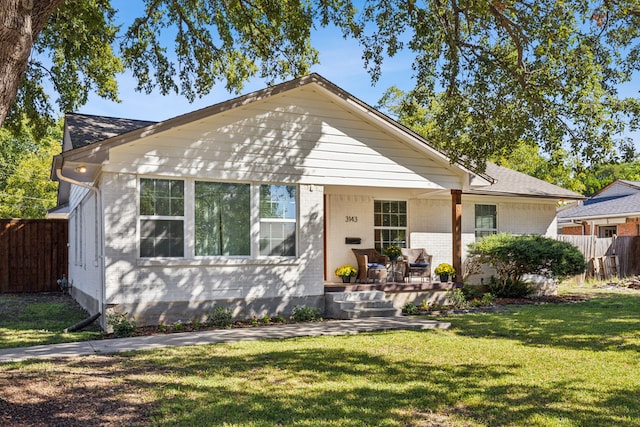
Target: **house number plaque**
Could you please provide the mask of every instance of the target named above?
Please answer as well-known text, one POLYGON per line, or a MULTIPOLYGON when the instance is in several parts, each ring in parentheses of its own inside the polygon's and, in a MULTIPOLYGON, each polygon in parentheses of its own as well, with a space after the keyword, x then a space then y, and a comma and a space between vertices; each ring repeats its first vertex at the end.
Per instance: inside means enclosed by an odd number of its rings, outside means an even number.
POLYGON ((346 216, 345 218, 345 222, 349 223, 352 222, 358 222, 358 217, 356 216, 346 216))

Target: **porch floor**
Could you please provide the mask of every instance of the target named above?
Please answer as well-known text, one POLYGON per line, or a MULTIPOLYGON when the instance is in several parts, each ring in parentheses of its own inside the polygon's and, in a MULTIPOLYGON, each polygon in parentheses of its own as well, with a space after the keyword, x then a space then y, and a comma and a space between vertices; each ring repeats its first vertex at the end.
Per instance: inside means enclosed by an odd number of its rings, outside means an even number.
POLYGON ((377 290, 387 292, 402 292, 440 290, 446 290, 454 288, 456 284, 453 282, 444 283, 438 282, 398 282, 376 283, 357 283, 349 284, 326 282, 324 287, 325 293, 334 292, 372 291, 373 290, 377 290))

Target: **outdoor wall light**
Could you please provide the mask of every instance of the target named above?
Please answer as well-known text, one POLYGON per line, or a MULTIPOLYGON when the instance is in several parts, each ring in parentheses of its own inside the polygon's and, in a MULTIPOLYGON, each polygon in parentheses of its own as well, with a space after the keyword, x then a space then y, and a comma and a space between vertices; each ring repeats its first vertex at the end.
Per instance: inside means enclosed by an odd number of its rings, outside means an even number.
POLYGON ((87 170, 86 166, 82 165, 75 168, 75 170, 78 174, 79 173, 83 174, 87 172, 87 170))

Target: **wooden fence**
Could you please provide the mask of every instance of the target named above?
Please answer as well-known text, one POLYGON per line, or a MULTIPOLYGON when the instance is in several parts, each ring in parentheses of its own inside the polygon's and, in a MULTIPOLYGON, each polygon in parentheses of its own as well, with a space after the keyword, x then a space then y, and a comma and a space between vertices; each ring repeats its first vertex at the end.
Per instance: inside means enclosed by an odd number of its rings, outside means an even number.
POLYGON ((608 279, 615 276, 622 278, 634 276, 640 274, 640 236, 631 236, 604 238, 599 238, 592 236, 559 235, 558 240, 569 242, 578 248, 584 255, 589 267, 587 276, 602 279, 608 279))
POLYGON ((56 280, 67 274, 68 258, 68 220, 46 220, 0 219, 0 293, 45 292, 61 290, 56 280))

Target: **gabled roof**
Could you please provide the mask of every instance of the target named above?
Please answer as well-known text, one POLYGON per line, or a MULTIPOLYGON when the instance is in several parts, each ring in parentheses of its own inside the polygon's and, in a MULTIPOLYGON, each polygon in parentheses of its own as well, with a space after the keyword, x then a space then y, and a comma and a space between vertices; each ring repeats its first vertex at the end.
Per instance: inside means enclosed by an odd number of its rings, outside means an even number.
POLYGON ((565 220, 582 220, 597 219, 619 217, 640 216, 640 182, 623 180, 616 180, 596 193, 581 204, 573 208, 558 213, 558 219, 565 220), (612 188, 622 185, 626 187, 624 192, 612 191, 612 188))
MULTIPOLYGON (((75 166, 89 163, 90 173, 97 173, 100 163, 108 158, 108 152, 110 148, 131 142, 143 137, 159 133, 180 126, 309 84, 315 84, 325 89, 326 93, 357 113, 373 119, 390 132, 395 134, 444 163, 448 163, 449 159, 446 155, 430 145, 423 137, 355 97, 317 74, 312 74, 283 83, 163 121, 156 122, 77 114, 67 114, 65 125, 65 142, 62 154, 55 157, 52 168, 52 178, 57 179, 57 170, 65 168, 68 182, 76 183, 82 178, 72 172, 75 166)), ((584 199, 581 195, 527 175, 490 163, 484 173, 477 173, 461 163, 456 163, 452 165, 459 173, 474 176, 482 185, 464 193, 534 197, 558 199, 584 199)))

